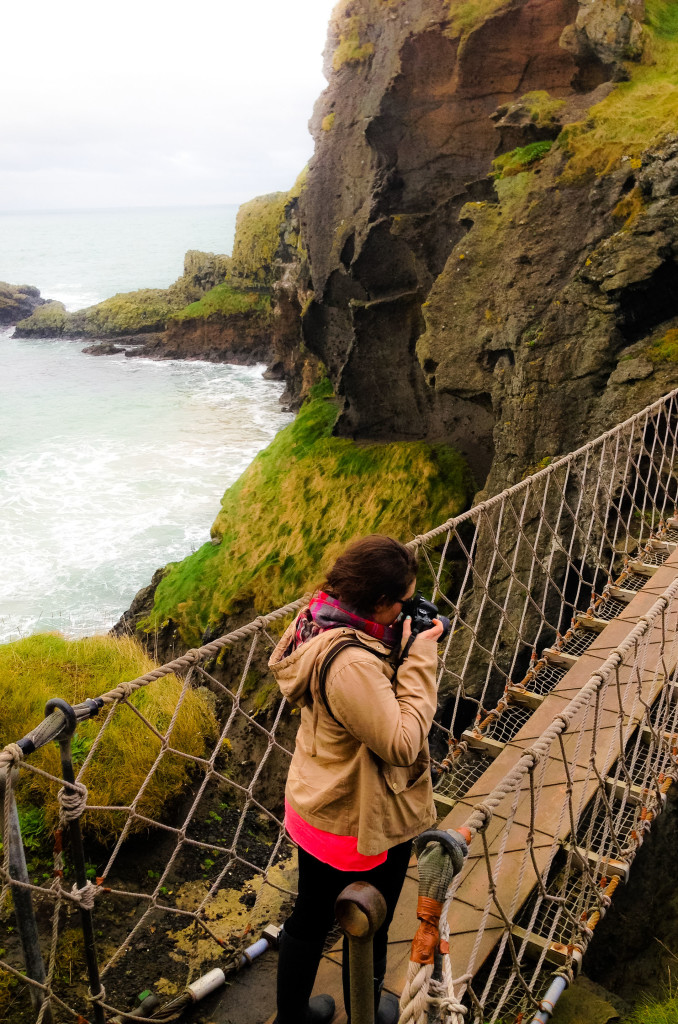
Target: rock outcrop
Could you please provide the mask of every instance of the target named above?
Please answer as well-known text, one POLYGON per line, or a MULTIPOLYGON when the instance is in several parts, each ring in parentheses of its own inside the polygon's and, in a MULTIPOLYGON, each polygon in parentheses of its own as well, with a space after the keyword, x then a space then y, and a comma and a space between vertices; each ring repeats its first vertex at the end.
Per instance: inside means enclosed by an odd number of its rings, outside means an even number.
POLYGON ((199 359, 240 364, 266 363, 268 377, 285 380, 288 385, 283 399, 290 408, 297 408, 323 373, 317 358, 305 348, 301 334, 301 311, 309 293, 309 271, 305 248, 301 239, 298 206, 305 176, 303 172, 290 192, 262 196, 244 205, 238 212, 233 257, 190 250, 185 255, 183 275, 167 289, 147 289, 116 295, 94 306, 70 314, 60 302, 51 302, 17 316, 16 337, 87 339, 93 342, 84 349, 88 354, 141 356, 153 358, 199 359))
POLYGON ((40 292, 36 287, 25 285, 12 285, 5 282, 0 282, 0 326, 12 326, 27 317, 44 304, 46 300, 41 297, 40 292))
POLYGON ((300 200, 302 231, 310 256, 313 297, 302 320, 305 344, 324 362, 344 405, 335 430, 352 438, 439 438, 460 448, 492 492, 511 483, 547 457, 563 453, 669 388, 673 377, 671 361, 635 360, 638 342, 650 347, 678 310, 675 252, 676 175, 673 149, 660 146, 678 110, 672 23, 657 24, 659 3, 648 3, 651 25, 643 27, 644 5, 638 0, 498 0, 480 5, 434 0, 402 0, 396 3, 344 1, 335 11, 326 56, 327 87, 311 120, 317 147, 300 200))

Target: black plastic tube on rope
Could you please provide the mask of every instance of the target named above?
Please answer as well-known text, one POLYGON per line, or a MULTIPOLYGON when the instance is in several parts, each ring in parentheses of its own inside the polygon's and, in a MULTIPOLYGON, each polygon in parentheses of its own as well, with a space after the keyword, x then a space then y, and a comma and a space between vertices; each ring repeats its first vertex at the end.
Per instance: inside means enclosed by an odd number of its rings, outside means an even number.
POLYGON ((65 724, 58 737, 59 741, 67 736, 72 736, 77 726, 78 720, 77 715, 73 707, 66 701, 60 698, 52 698, 46 703, 44 717, 47 718, 56 710, 61 711, 65 718, 65 724))
POLYGON ((429 843, 435 842, 440 843, 451 859, 455 876, 461 870, 468 852, 467 844, 463 837, 457 833, 454 834, 448 831, 436 829, 429 829, 419 835, 414 841, 414 849, 418 858, 429 843))

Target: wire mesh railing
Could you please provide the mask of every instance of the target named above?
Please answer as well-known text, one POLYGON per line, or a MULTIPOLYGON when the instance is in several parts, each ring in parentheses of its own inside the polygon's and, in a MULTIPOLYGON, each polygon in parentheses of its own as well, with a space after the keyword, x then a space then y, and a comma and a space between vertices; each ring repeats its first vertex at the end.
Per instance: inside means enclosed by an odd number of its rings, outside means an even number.
MULTIPOLYGON (((0 999, 6 990, 16 1022, 125 1018, 142 1007, 138 1020, 174 1020, 193 999, 190 986, 209 970, 233 971, 243 963, 243 952, 266 923, 281 919, 294 893, 294 854, 283 827, 283 788, 296 728, 295 712, 276 693, 265 665, 284 625, 304 605, 302 598, 140 678, 73 707, 55 700, 44 722, 0 752, 0 774, 4 783, 1 912, 7 921, 12 897, 19 918, 32 918, 28 936, 19 925, 2 941, 0 999), (113 777, 106 802, 91 798, 91 778, 112 723, 122 718, 136 743, 150 748, 153 760, 141 784, 119 802, 113 777), (51 877, 25 857, 17 813, 37 776, 45 785, 46 801, 59 807, 51 877), (198 752, 179 741, 182 713, 198 688, 210 697, 217 727, 198 752), (163 721, 150 718, 139 695, 173 676, 180 680, 163 721), (181 767, 184 781, 168 804, 155 801, 154 780, 181 767), (84 759, 73 759, 78 725, 87 719, 100 724, 84 759), (60 741, 61 761, 45 756, 54 738, 60 741), (26 945, 35 953, 29 965, 23 957, 26 945), (160 978, 155 998, 144 994, 160 978)), ((506 744, 515 743, 545 699, 559 689, 576 659, 585 656, 606 622, 605 602, 615 600, 622 610, 673 551, 678 392, 673 392, 624 423, 503 492, 410 543, 420 551, 421 583, 451 620, 453 629, 440 649, 438 681, 440 705, 431 740, 436 770, 442 773, 436 794, 447 809, 478 784, 506 744)), ((620 756, 619 777, 647 771, 655 779, 656 761, 639 748, 629 767, 620 756)), ((488 1004, 499 964, 487 987, 469 986, 474 1006, 488 1004)), ((553 880, 540 868, 544 891, 553 880)), ((514 945, 501 939, 501 957, 514 945)), ((121 779, 126 769, 122 762, 114 770, 121 779)))

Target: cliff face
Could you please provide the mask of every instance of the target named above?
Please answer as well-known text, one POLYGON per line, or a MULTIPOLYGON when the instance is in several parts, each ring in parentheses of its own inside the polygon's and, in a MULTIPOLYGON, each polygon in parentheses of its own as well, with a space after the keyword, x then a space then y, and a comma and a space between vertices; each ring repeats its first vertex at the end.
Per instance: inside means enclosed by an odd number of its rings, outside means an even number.
POLYGON ((326 55, 327 89, 316 106, 312 126, 317 146, 300 204, 303 234, 309 251, 314 295, 302 321, 306 345, 324 361, 344 405, 335 430, 352 438, 438 438, 459 447, 491 490, 501 489, 545 459, 568 450, 671 386, 673 358, 664 342, 678 312, 675 218, 678 187, 674 148, 666 142, 678 108, 672 5, 634 0, 488 0, 473 4, 456 0, 369 0, 360 4, 346 0, 335 9, 326 55))

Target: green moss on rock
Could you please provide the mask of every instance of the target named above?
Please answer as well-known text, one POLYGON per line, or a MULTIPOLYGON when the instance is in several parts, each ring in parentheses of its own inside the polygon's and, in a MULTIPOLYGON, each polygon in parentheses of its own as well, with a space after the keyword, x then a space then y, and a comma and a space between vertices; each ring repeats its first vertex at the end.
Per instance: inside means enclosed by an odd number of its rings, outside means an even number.
POLYGON ((447 34, 453 37, 461 36, 465 37, 489 17, 508 4, 507 0, 447 0, 448 4, 449 16, 447 34))
POLYGON ((67 330, 76 333, 81 330, 86 335, 98 335, 111 336, 133 334, 162 329, 169 314, 181 305, 181 299, 170 295, 168 289, 143 289, 127 293, 119 293, 94 306, 73 314, 67 330))
POLYGON ((50 301, 39 307, 27 318, 19 322, 16 327, 16 337, 58 337, 64 333, 69 317, 63 303, 56 301, 50 301))
POLYGON ((678 363, 678 328, 671 328, 661 338, 645 349, 643 354, 653 363, 678 363))
POLYGON ((249 606, 263 612, 297 597, 305 588, 319 583, 318 575, 351 539, 372 532, 391 533, 406 540, 469 506, 475 486, 464 459, 451 447, 423 443, 360 444, 331 434, 337 411, 328 383, 316 386, 294 422, 283 430, 226 493, 212 531, 215 543, 208 543, 181 562, 172 564, 157 589, 153 611, 141 627, 150 633, 172 619, 178 626, 185 643, 198 644, 206 630, 220 626, 224 617, 249 606))
POLYGON ((271 302, 269 294, 237 289, 227 283, 223 283, 211 289, 200 299, 190 304, 172 315, 171 319, 178 320, 205 318, 215 315, 227 316, 237 314, 255 314, 265 316, 269 316, 271 312, 271 302))
POLYGON ((266 285, 272 283, 273 267, 277 251, 280 244, 280 233, 289 196, 287 192, 278 192, 258 197, 240 207, 236 221, 236 232, 233 250, 232 277, 234 284, 239 280, 260 285, 266 285))
POLYGON ((566 105, 564 100, 554 98, 546 90, 537 90, 524 94, 521 98, 521 102, 527 109, 533 122, 539 125, 551 124, 556 118, 556 114, 566 105))
POLYGON ((354 15, 343 22, 339 36, 339 40, 332 59, 333 70, 338 71, 344 66, 357 64, 366 61, 374 52, 374 44, 370 41, 362 41, 362 32, 364 27, 363 20, 359 15, 354 15))

